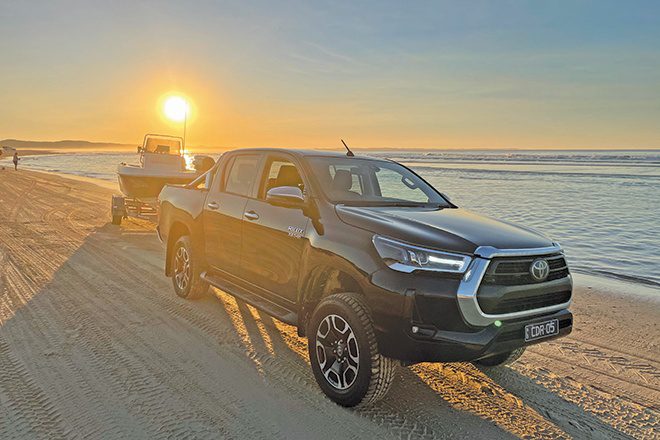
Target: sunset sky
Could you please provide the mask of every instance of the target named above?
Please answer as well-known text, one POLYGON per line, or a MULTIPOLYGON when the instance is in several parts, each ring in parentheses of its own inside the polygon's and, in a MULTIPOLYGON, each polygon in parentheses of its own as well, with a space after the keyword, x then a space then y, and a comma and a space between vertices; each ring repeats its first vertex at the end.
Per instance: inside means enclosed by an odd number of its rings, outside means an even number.
POLYGON ((0 137, 36 140, 80 139, 138 144, 145 132, 181 133, 181 125, 165 121, 158 107, 164 94, 175 91, 192 99, 188 144, 229 147, 258 146, 326 147, 338 144, 340 137, 359 147, 494 148, 660 148, 660 1, 432 1, 428 2, 206 1, 2 1, 0 8, 0 137))

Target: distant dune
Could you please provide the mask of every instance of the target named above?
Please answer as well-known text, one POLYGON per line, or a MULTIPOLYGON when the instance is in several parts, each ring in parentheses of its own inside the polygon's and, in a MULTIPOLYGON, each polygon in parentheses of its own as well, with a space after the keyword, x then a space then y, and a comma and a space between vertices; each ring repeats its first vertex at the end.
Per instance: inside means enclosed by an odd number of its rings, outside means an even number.
POLYGON ((124 144, 108 142, 93 142, 77 140, 43 141, 34 141, 10 139, 0 140, 0 146, 6 146, 22 150, 36 150, 34 149, 55 151, 62 150, 125 150, 127 149, 134 150, 138 144, 124 144))
MULTIPOLYGON (((12 147, 19 150, 19 154, 27 155, 28 150, 32 154, 44 154, 46 150, 47 152, 76 151, 129 151, 134 152, 138 144, 142 144, 142 138, 133 144, 125 144, 110 142, 95 142, 80 140, 37 141, 10 139, 0 140, 0 146, 12 147)), ((188 149, 194 152, 218 152, 226 150, 226 147, 198 146, 189 146, 188 149)))

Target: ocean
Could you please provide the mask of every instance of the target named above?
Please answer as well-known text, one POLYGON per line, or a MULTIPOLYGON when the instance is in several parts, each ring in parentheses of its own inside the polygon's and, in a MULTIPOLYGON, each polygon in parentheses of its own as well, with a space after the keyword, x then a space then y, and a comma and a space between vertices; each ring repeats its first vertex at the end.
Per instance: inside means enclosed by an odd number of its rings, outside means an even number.
MULTIPOLYGON (((550 236, 564 247, 571 269, 576 272, 626 280, 660 288, 660 151, 600 151, 514 150, 458 151, 454 150, 410 151, 389 150, 356 153, 393 159, 408 165, 439 190, 448 195, 456 205, 483 214, 535 228, 550 236)), ((20 167, 91 177, 106 180, 116 180, 115 172, 118 162, 137 162, 137 154, 115 153, 73 153, 56 155, 28 156, 21 159, 20 167)), ((1 164, 7 167, 12 164, 4 159, 1 164)))

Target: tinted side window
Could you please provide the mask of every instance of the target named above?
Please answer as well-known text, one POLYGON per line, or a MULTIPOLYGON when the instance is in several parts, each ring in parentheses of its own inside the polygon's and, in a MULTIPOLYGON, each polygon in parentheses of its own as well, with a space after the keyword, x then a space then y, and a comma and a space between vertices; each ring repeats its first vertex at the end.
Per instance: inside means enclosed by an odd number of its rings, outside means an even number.
POLYGON ((259 162, 259 156, 253 155, 243 155, 235 158, 226 177, 225 190, 226 192, 244 196, 249 196, 252 187, 257 177, 259 162))

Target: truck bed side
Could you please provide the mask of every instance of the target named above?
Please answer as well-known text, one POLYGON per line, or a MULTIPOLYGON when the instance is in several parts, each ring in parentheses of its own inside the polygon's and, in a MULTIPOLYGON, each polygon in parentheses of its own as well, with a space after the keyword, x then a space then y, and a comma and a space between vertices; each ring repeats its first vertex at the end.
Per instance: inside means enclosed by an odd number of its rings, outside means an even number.
POLYGON ((160 208, 158 230, 160 238, 167 247, 168 254, 165 270, 169 276, 169 252, 171 247, 181 235, 189 235, 194 246, 203 246, 204 240, 204 231, 202 219, 208 191, 203 189, 199 189, 176 185, 166 185, 161 192, 159 197, 160 203, 160 208))

